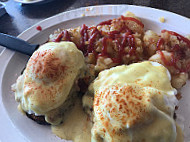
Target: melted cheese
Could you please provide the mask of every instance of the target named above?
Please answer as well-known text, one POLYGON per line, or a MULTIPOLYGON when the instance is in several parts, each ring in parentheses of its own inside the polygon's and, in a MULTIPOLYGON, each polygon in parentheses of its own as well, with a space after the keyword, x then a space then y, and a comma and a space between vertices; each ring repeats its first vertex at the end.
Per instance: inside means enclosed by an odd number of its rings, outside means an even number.
POLYGON ((36 51, 32 55, 28 62, 25 70, 23 74, 17 80, 16 84, 14 85, 15 95, 16 100, 20 102, 21 108, 25 111, 29 113, 34 113, 37 115, 45 115, 45 120, 52 124, 56 124, 60 123, 61 119, 60 115, 62 110, 63 104, 67 99, 69 95, 74 92, 73 87, 74 89, 76 80, 81 76, 82 76, 85 68, 84 57, 81 51, 78 50, 74 43, 70 42, 61 42, 59 43, 51 42, 43 45, 36 51), (52 117, 56 116, 56 118, 52 117))

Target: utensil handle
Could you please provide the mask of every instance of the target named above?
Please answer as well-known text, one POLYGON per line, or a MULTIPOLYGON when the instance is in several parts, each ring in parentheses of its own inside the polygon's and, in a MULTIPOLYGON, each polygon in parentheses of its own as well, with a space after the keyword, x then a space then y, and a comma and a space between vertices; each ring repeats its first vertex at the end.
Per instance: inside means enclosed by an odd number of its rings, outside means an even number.
POLYGON ((23 40, 20 39, 13 36, 8 35, 6 34, 0 33, 0 45, 1 45, 12 50, 14 50, 30 56, 32 55, 35 50, 40 46, 38 45, 32 45, 23 40))

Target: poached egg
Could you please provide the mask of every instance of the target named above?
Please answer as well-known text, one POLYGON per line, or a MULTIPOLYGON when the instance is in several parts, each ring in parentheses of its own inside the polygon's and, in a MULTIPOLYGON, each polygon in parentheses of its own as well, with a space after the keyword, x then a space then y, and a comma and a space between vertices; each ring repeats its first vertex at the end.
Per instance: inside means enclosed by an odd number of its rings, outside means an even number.
POLYGON ((110 69, 100 72, 98 76, 92 84, 90 85, 89 90, 90 94, 94 92, 94 96, 93 111, 94 109, 93 119, 94 123, 91 132, 91 141, 94 142, 108 141, 111 142, 127 142, 125 141, 134 142, 140 141, 147 142, 161 142, 159 141, 168 142, 175 142, 177 136, 176 125, 173 116, 175 108, 178 102, 175 96, 177 92, 171 85, 170 81, 171 79, 170 75, 167 69, 163 66, 155 62, 145 61, 145 62, 130 64, 132 65, 125 65, 114 67, 110 69))
POLYGON ((24 111, 28 113, 33 113, 38 116, 39 115, 44 115, 47 123, 54 124, 59 124, 62 120, 62 115, 65 108, 69 105, 68 101, 67 101, 69 97, 73 95, 77 88, 77 80, 84 75, 85 65, 83 53, 79 50, 77 48, 74 43, 70 42, 58 42, 60 43, 53 42, 49 42, 39 47, 39 50, 35 51, 29 60, 23 74, 19 76, 16 82, 12 87, 15 93, 15 99, 19 102, 20 108, 24 111))

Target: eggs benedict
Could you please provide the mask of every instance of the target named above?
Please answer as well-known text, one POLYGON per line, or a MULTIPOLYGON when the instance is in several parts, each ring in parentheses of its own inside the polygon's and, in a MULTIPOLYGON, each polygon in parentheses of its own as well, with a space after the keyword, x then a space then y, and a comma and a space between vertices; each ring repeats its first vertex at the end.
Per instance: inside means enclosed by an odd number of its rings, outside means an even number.
POLYGON ((29 60, 23 74, 18 78, 16 82, 12 87, 15 94, 15 98, 19 103, 19 107, 25 112, 29 114, 33 114, 36 116, 45 116, 45 121, 51 124, 56 125, 61 123, 63 119, 62 117, 64 113, 72 104, 72 97, 74 97, 77 89, 77 83, 78 79, 84 76, 85 66, 84 57, 81 51, 78 50, 74 43, 70 42, 62 42, 58 43, 54 42, 49 42, 39 47, 38 51, 35 51, 29 60))
POLYGON ((178 102, 175 96, 177 92, 171 85, 170 81, 171 79, 170 74, 167 69, 163 66, 155 62, 145 61, 146 62, 137 63, 129 65, 125 65, 119 66, 100 72, 98 76, 93 83, 89 86, 89 91, 83 98, 83 106, 89 113, 91 108, 94 111, 91 114, 94 123, 91 132, 91 141, 94 142, 108 141, 117 142, 127 142, 125 141, 133 142, 140 141, 153 142, 151 141, 158 142, 162 141, 167 142, 175 142, 177 136, 176 125, 173 116, 175 108, 178 102), (94 98, 94 102, 90 106, 89 98, 94 98))
POLYGON ((140 141, 153 142, 161 142, 159 141, 168 142, 175 142, 176 136, 176 130, 175 123, 172 117, 171 117, 166 113, 159 108, 164 106, 165 100, 162 98, 165 93, 157 90, 150 87, 143 87, 139 85, 131 84, 116 84, 109 87, 103 88, 96 92, 95 96, 94 105, 94 125, 91 132, 92 134, 91 141, 94 142, 108 141, 111 142, 127 142, 125 141, 134 142, 140 141), (161 99, 156 103, 154 102, 158 99, 161 99), (159 97, 156 95, 160 95, 159 97))

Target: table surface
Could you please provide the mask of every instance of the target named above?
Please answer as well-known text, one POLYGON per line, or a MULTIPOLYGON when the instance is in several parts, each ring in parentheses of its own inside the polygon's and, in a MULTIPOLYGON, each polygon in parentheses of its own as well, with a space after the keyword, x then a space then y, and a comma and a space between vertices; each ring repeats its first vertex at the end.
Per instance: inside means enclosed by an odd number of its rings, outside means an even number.
POLYGON ((31 26, 42 20, 52 16, 61 12, 62 12, 82 7, 94 5, 113 4, 122 4, 139 5, 151 7, 165 10, 173 12, 181 15, 190 18, 190 0, 53 0, 45 4, 37 5, 22 5, 12 0, 0 0, 2 3, 6 4, 6 8, 7 14, 3 15, 0 19, 0 32, 16 36, 31 26))

